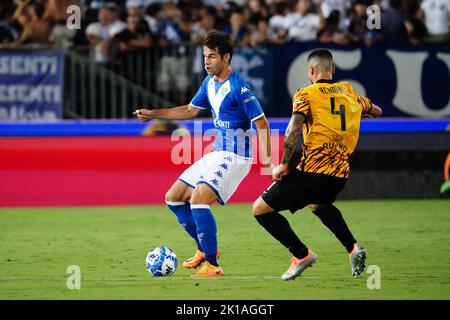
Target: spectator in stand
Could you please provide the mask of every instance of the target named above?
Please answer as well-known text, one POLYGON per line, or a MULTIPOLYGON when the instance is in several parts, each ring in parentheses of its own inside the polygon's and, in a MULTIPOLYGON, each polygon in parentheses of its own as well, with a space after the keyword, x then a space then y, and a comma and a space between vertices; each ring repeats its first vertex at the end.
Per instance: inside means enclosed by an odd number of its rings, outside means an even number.
POLYGON ((200 85, 204 78, 206 72, 204 68, 203 41, 208 31, 215 29, 216 21, 215 15, 212 10, 202 10, 200 20, 193 25, 192 30, 191 37, 191 41, 196 45, 195 50, 195 56, 192 66, 193 73, 196 84, 200 85))
POLYGON ((45 20, 46 19, 53 24, 62 24, 66 25, 67 19, 69 16, 66 9, 72 5, 80 6, 80 0, 46 0, 46 6, 44 16, 45 20))
POLYGON ((316 0, 316 6, 318 11, 320 10, 324 19, 328 18, 333 11, 337 10, 339 13, 339 28, 343 30, 347 30, 349 23, 347 16, 347 12, 351 7, 351 0, 316 0))
POLYGON ((296 12, 288 15, 286 19, 286 26, 288 30, 288 36, 287 34, 288 41, 294 41, 298 42, 307 41, 313 41, 317 39, 317 34, 320 29, 324 25, 323 20, 320 15, 311 12, 311 4, 310 0, 298 0, 296 8, 296 12))
POLYGON ((288 31, 286 27, 287 21, 287 17, 288 11, 287 6, 285 1, 280 1, 273 4, 273 15, 269 19, 269 31, 268 29, 269 34, 275 43, 281 44, 285 42, 288 31))
POLYGON ((236 2, 226 0, 222 5, 217 8, 218 9, 218 13, 216 21, 216 25, 218 29, 222 30, 227 26, 229 25, 229 21, 232 13, 237 10, 241 9, 242 11, 242 8, 236 4, 236 2))
POLYGON ((419 5, 416 0, 403 0, 403 9, 405 13, 405 26, 407 33, 409 41, 410 42, 415 45, 421 43, 424 39, 426 37, 427 31, 426 27, 420 15, 419 9, 419 5))
POLYGON ((248 15, 246 21, 250 24, 256 27, 258 23, 261 19, 263 19, 267 20, 269 16, 269 11, 263 0, 249 0, 248 7, 248 12, 247 10, 248 15))
POLYGON ((177 4, 178 8, 182 11, 186 18, 192 22, 196 21, 200 18, 201 14, 201 10, 204 5, 201 0, 178 0, 177 4))
POLYGON ((143 19, 148 25, 148 28, 154 33, 158 32, 157 31, 157 25, 158 21, 153 17, 146 15, 146 8, 145 1, 143 0, 127 0, 126 5, 127 13, 128 17, 131 16, 143 19))
POLYGON ((16 7, 12 2, 5 2, 0 4, 0 44, 13 43, 18 39, 19 35, 19 31, 13 22, 13 17, 16 7))
POLYGON ((181 11, 174 2, 167 2, 163 4, 162 14, 162 18, 158 24, 158 35, 160 38, 160 46, 167 47, 175 43, 179 43, 183 41, 189 40, 189 37, 191 30, 190 22, 186 18, 181 11))
POLYGON ((111 4, 106 4, 98 10, 98 22, 96 22, 89 24, 86 30, 86 34, 89 41, 94 46, 95 54, 95 61, 104 64, 110 62, 111 58, 110 48, 113 42, 113 37, 126 28, 126 24, 116 18, 116 8, 111 4))
POLYGON ((191 27, 189 22, 175 3, 171 2, 163 3, 163 17, 158 25, 158 31, 157 35, 159 44, 163 49, 161 59, 159 64, 158 89, 163 96, 167 98, 170 96, 176 103, 181 102, 186 100, 187 92, 189 86, 188 73, 188 48, 185 44, 190 38, 191 27), (173 90, 175 87, 178 97, 173 97, 173 90))
POLYGON ((405 14, 401 10, 402 0, 390 0, 390 9, 381 12, 381 31, 383 39, 386 43, 401 42, 407 42, 408 38, 407 31, 405 25, 406 18, 405 14))
POLYGON ((130 15, 127 19, 127 28, 114 36, 115 41, 117 41, 120 52, 121 51, 129 52, 134 51, 146 49, 150 47, 152 43, 152 34, 148 25, 145 20, 137 16, 130 15))
POLYGON ((67 28, 67 20, 69 16, 66 9, 73 5, 80 5, 79 0, 47 0, 47 4, 46 9, 44 15, 44 19, 50 22, 53 26, 50 36, 50 40, 58 47, 63 48, 68 48, 72 46, 72 41, 76 34, 76 30, 67 28))
POLYGON ((426 41, 431 42, 446 42, 450 41, 450 0, 424 0, 421 4, 420 8, 419 15, 424 21, 428 32, 428 36, 426 41))
POLYGON ((250 30, 246 27, 243 12, 243 10, 239 8, 239 9, 233 11, 230 16, 229 20, 229 24, 222 30, 229 35, 234 46, 250 46, 250 30))
POLYGON ((371 46, 382 41, 381 34, 377 29, 370 30, 367 26, 367 16, 368 0, 356 0, 352 8, 352 12, 350 20, 349 33, 353 35, 356 42, 364 44, 367 46, 371 46))
POLYGON ((146 8, 146 14, 147 20, 146 20, 150 27, 151 32, 155 35, 157 34, 159 21, 161 20, 162 7, 161 3, 156 2, 151 4, 146 8))
MULTIPOLYGON (((110 9, 112 16, 112 23, 111 32, 112 36, 122 31, 127 28, 127 23, 121 20, 120 17, 120 12, 122 7, 121 7, 113 1, 105 2, 105 6, 110 9)), ((115 1, 119 1, 121 0, 117 0, 115 1)))
POLYGON ((226 2, 223 0, 202 0, 202 4, 206 6, 211 6, 217 8, 224 5, 223 4, 226 2))
POLYGON ((357 38, 359 43, 364 43, 366 35, 369 29, 367 27, 367 9, 368 5, 366 0, 356 0, 352 8, 350 16, 349 32, 357 38))
MULTIPOLYGON (((206 11, 204 12, 203 12, 201 17, 199 21, 194 24, 192 28, 191 39, 192 42, 197 45, 202 45, 204 37, 206 36, 207 32, 214 29, 215 27, 215 16, 211 13, 206 11)), ((201 54, 203 55, 202 51, 201 54)))
POLYGON ((18 6, 14 14, 13 19, 21 25, 23 29, 19 38, 16 43, 20 44, 25 43, 48 43, 52 26, 49 21, 46 20, 42 17, 45 11, 45 7, 41 2, 30 0, 17 0, 18 6))
POLYGON ((390 8, 390 0, 372 0, 372 4, 379 6, 382 11, 387 10, 390 8))
POLYGON ((269 24, 267 19, 261 18, 257 23, 257 29, 251 33, 250 38, 250 42, 251 46, 255 47, 269 44, 276 43, 277 39, 275 34, 273 38, 269 33, 269 24))
POLYGON ((340 18, 340 12, 337 10, 333 10, 330 14, 326 20, 324 28, 319 31, 318 36, 319 40, 322 42, 330 43, 328 42, 334 43, 340 45, 348 45, 352 43, 357 42, 357 38, 353 36, 339 27, 340 23, 339 24, 340 18))

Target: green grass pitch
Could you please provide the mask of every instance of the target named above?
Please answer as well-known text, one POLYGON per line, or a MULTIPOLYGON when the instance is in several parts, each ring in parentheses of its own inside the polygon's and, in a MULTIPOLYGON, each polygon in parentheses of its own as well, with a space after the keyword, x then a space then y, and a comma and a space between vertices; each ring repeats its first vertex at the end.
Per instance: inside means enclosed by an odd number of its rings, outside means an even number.
POLYGON ((450 299, 450 200, 401 200, 397 201, 340 201, 336 204, 341 210, 356 238, 366 246, 368 253, 367 265, 377 265, 381 271, 381 288, 369 290, 366 281, 372 275, 365 272, 362 279, 351 278, 348 255, 332 234, 306 208, 293 215, 284 213, 302 240, 318 254, 319 262, 294 281, 281 281, 280 276, 290 264, 290 253, 260 227, 252 216, 250 204, 241 205, 213 206, 219 229, 219 245, 222 255, 220 261, 225 273, 223 278, 197 279, 191 277, 192 271, 180 267, 172 277, 152 278, 145 268, 145 255, 153 246, 166 245, 176 252, 180 263, 194 252, 194 243, 178 224, 174 215, 162 206, 27 208, 0 208, 0 299, 194 299, 211 300, 244 299, 295 299, 450 299), (69 290, 65 284, 69 275, 66 271, 69 265, 78 265, 81 271, 81 289, 69 290))

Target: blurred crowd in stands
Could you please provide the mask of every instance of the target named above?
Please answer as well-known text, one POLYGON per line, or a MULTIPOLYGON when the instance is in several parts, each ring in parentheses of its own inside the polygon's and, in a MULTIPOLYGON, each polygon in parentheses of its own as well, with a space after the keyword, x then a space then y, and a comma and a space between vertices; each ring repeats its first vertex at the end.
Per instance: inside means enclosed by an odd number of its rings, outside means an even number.
POLYGON ((450 42, 450 0, 233 0, 125 0, 107 1, 85 0, 0 0, 0 44, 48 43, 66 48, 91 44, 96 47, 96 61, 101 62, 107 55, 108 49, 113 42, 121 51, 131 51, 154 46, 166 47, 173 44, 189 41, 198 44, 209 29, 219 29, 229 33, 236 46, 257 46, 269 44, 281 44, 289 42, 317 41, 342 45, 359 44, 370 46, 379 44, 408 42, 414 44, 426 42, 450 42), (70 30, 66 25, 68 17, 76 11, 67 12, 67 8, 72 5, 80 7, 81 29, 70 30), (367 26, 376 25, 376 17, 369 17, 369 25, 367 10, 371 5, 377 5, 381 12, 380 17, 381 29, 371 29, 367 26))

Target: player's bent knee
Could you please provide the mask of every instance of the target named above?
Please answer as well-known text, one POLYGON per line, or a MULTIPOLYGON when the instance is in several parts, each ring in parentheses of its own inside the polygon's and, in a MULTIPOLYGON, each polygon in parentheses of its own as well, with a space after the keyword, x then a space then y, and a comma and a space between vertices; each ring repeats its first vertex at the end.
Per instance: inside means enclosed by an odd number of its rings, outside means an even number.
POLYGON ((260 197, 254 203, 252 208, 252 212, 254 216, 256 216, 272 212, 275 211, 270 207, 269 207, 265 201, 260 197))
POLYGON ((191 205, 194 204, 204 204, 211 205, 217 198, 216 194, 206 185, 199 185, 192 193, 190 200, 191 205))
POLYGON ((186 202, 190 198, 190 194, 189 189, 187 186, 186 189, 183 185, 181 188, 179 184, 175 184, 166 192, 165 196, 165 200, 169 202, 186 202))
POLYGON ((180 194, 175 191, 173 187, 167 191, 165 196, 165 200, 171 202, 181 202, 182 200, 180 194))
POLYGON ((196 204, 202 204, 201 202, 201 198, 202 198, 200 194, 195 190, 194 191, 191 196, 190 201, 191 205, 196 204))

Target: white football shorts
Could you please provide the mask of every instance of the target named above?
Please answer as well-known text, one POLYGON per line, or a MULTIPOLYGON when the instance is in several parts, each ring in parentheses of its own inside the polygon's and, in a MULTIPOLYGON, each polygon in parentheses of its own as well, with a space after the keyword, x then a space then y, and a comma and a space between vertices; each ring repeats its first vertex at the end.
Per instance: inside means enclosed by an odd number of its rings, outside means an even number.
POLYGON ((239 156, 234 153, 225 151, 212 151, 201 158, 182 173, 178 179, 193 188, 194 188, 200 183, 206 184, 214 190, 218 198, 218 202, 223 205, 230 199, 242 181, 250 171, 253 159, 239 156))

